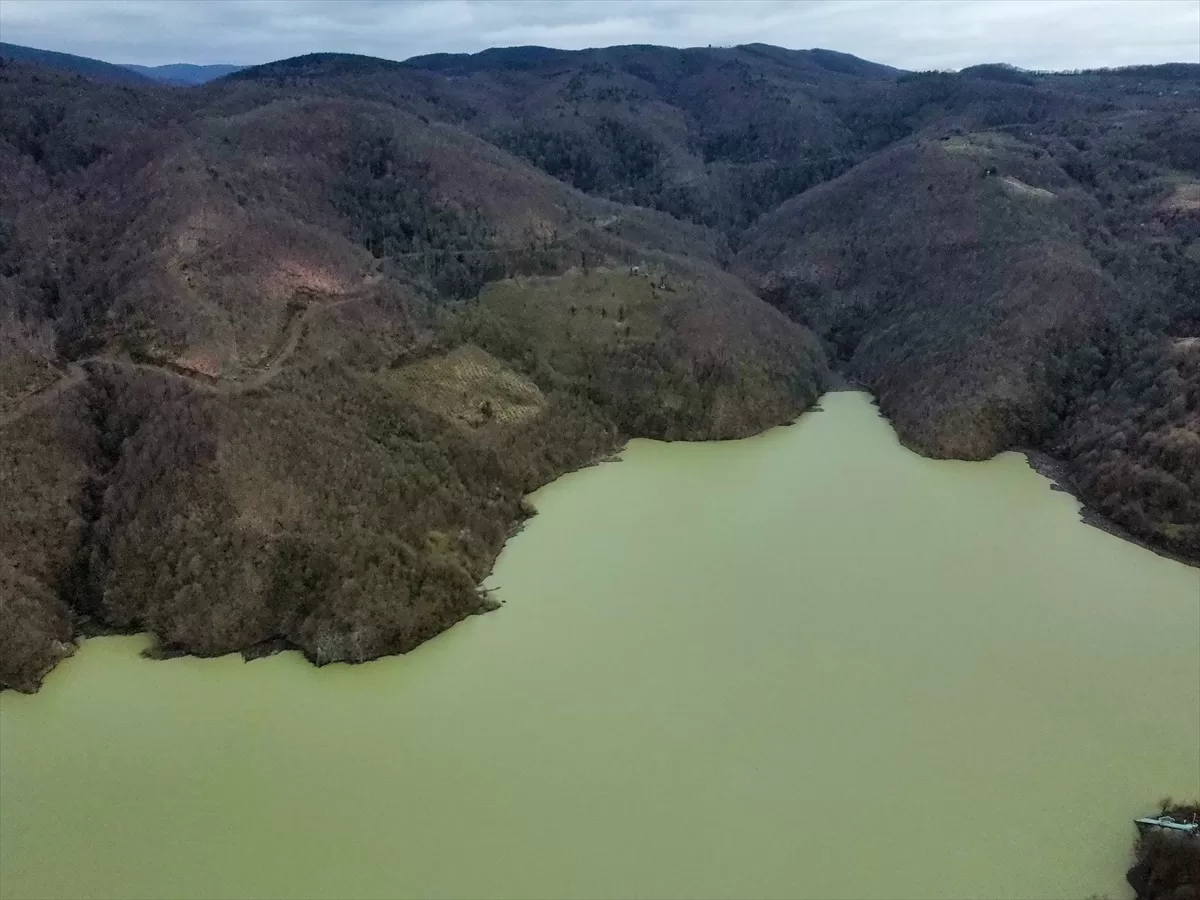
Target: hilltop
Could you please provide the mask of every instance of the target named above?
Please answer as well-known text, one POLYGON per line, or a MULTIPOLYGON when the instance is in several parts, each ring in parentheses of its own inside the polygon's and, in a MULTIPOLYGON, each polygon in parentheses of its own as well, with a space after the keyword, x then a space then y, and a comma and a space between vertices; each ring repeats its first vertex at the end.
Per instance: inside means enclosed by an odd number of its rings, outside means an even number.
POLYGON ((71 73, 97 81, 134 86, 143 86, 151 84, 155 81, 143 73, 121 66, 86 57, 0 42, 0 60, 10 60, 14 62, 37 64, 54 70, 71 73))
POLYGON ((796 197, 763 218, 748 234, 738 264, 772 302, 826 336, 850 375, 871 386, 904 440, 920 452, 938 456, 984 459, 1009 446, 1033 444, 1041 430, 1034 365, 1051 333, 1078 340, 1111 297, 1112 288, 1084 240, 1099 211, 1094 201, 1036 149, 998 134, 908 141, 875 155, 836 180, 796 197))
POLYGON ((115 64, 91 58, 8 43, 0 42, 0 58, 23 63, 34 63, 56 71, 73 73, 96 81, 143 86, 154 83, 178 86, 194 86, 223 77, 239 70, 240 66, 223 64, 205 65, 178 63, 153 66, 130 64, 115 64))
POLYGON ((0 684, 31 691, 82 632, 150 630, 161 653, 257 653, 292 645, 319 663, 402 652, 491 603, 476 587, 526 509, 523 493, 638 436, 679 439, 737 438, 796 417, 832 382, 831 367, 872 388, 908 446, 928 455, 978 459, 1017 447, 1055 455, 1084 499, 1153 546, 1200 561, 1200 65, 1055 75, 984 66, 959 73, 905 73, 837 52, 756 46, 685 50, 641 45, 581 51, 515 48, 396 61, 322 53, 247 68, 190 88, 111 78, 47 59, 0 58, 0 466, 6 488, 0 505, 0 684))
POLYGON ((270 91, 248 99, 237 84, 203 99, 78 82, 73 76, 11 64, 0 70, 5 122, 1 306, 5 345, 0 416, 5 527, 0 536, 0 681, 30 691, 81 631, 150 630, 162 653, 218 654, 294 645, 315 661, 360 660, 408 649, 490 603, 476 588, 512 528, 528 513, 521 496, 553 477, 610 453, 631 436, 704 439, 742 436, 791 419, 815 401, 828 377, 820 344, 720 268, 729 253, 723 236, 657 212, 587 196, 465 131, 359 96, 270 91))

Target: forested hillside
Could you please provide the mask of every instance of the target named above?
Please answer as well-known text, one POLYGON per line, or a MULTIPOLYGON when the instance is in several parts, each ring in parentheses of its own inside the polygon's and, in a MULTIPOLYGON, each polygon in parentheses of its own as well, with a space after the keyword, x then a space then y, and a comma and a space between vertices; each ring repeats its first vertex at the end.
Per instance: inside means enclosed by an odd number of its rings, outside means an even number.
POLYGON ((49 58, 0 62, 0 686, 31 690, 84 631, 150 629, 163 653, 259 652, 294 645, 318 663, 402 652, 490 603, 477 590, 534 486, 611 452, 630 436, 695 439, 746 436, 809 408, 837 368, 875 391, 906 443, 921 453, 979 459, 1010 447, 1036 448, 1061 458, 1085 500, 1154 545, 1200 561, 1200 66, 1043 76, 991 65, 956 74, 900 72, 843 54, 759 46, 685 50, 640 46, 576 52, 521 48, 393 61, 324 53, 242 70, 196 88, 109 80, 49 58))
POLYGON ((71 72, 90 79, 115 84, 142 86, 152 84, 154 80, 145 74, 124 66, 116 65, 91 58, 8 43, 0 41, 0 60, 37 64, 65 72, 71 72))
MULTIPOLYGON (((1142 85, 1147 108, 1129 109, 1127 97, 1105 114, 1056 120, 1050 125, 967 132, 958 126, 932 129, 873 156, 839 178, 786 202, 747 231, 736 268, 764 297, 822 336, 837 365, 875 391, 905 441, 920 453, 978 459, 1012 447, 1045 449, 1062 461, 1085 501, 1136 535, 1191 559, 1200 556, 1200 382, 1197 311, 1200 300, 1200 172, 1197 74, 1189 71, 1142 85)), ((1098 76, 1079 76, 1090 93, 1098 76)))
POLYGON ((551 478, 613 452, 627 437, 717 438, 747 435, 792 418, 813 403, 827 382, 820 343, 720 268, 728 252, 724 236, 657 212, 589 197, 469 133, 374 99, 233 84, 208 96, 155 88, 143 93, 10 63, 0 70, 3 117, 0 273, 4 350, 1 385, 0 682, 30 691, 81 631, 149 629, 163 652, 212 654, 295 645, 316 661, 359 660, 408 649, 490 603, 476 589, 512 528, 527 514, 522 495, 551 478))

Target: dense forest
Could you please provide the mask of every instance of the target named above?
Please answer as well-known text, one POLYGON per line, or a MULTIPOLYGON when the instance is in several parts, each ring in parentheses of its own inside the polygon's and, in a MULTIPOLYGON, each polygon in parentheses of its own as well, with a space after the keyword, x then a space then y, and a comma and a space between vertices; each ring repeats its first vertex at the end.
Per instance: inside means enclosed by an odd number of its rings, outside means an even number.
POLYGON ((245 69, 194 87, 164 84, 103 63, 0 48, 0 684, 31 691, 83 633, 150 630, 158 653, 256 653, 296 646, 318 663, 403 652, 492 602, 477 589, 511 530, 529 513, 524 493, 611 452, 630 436, 708 440, 749 435, 807 410, 839 372, 872 389, 907 445, 926 455, 978 459, 1015 447, 1052 455, 1091 508, 1158 550, 1200 562, 1200 66, 1176 65, 1058 74, 982 65, 957 73, 906 73, 843 54, 759 46, 686 50, 641 46, 574 52, 519 48, 395 61, 322 53, 245 69))

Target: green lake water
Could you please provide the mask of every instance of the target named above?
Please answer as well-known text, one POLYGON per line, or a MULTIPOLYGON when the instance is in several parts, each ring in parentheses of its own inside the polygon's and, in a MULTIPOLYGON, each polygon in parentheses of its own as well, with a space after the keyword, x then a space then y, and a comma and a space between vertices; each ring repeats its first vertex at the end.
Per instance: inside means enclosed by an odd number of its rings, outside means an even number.
POLYGON ((632 441, 621 461, 570 474, 533 495, 540 513, 506 548, 491 579, 505 607, 464 622, 405 657, 315 670, 294 653, 258 661, 139 658, 144 638, 93 639, 51 675, 38 696, 0 695, 0 896, 21 897, 474 897, 728 896, 749 897, 1121 897, 1132 822, 1161 796, 1200 796, 1200 573, 1079 523, 1076 504, 1011 453, 985 463, 929 461, 904 450, 865 394, 835 393, 797 424, 740 442, 690 444, 632 441))

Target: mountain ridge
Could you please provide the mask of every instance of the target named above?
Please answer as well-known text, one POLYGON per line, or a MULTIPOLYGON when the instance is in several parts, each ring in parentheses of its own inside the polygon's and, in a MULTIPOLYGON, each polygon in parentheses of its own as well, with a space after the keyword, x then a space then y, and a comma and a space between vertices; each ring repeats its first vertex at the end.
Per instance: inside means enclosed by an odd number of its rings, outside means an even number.
MULTIPOLYGON (((248 65, 177 63, 150 65, 111 62, 22 45, 0 42, 0 55, 67 69, 78 64, 121 67, 160 82, 193 86, 236 72, 316 57, 343 57, 402 64, 433 71, 457 68, 466 71, 483 71, 496 68, 530 69, 551 62, 566 63, 588 56, 641 51, 688 53, 742 51, 779 59, 799 60, 832 73, 893 77, 912 71, 826 48, 790 48, 758 42, 737 45, 676 47, 668 45, 642 44, 611 45, 597 48, 566 49, 535 45, 518 45, 488 48, 472 52, 437 52, 396 59, 344 52, 311 52, 248 65)), ((1020 82, 1020 78, 1065 75, 1139 76, 1158 78, 1194 76, 1200 64, 1183 61, 1067 70, 1025 68, 1001 61, 970 64, 959 69, 939 70, 947 73, 1020 82)))
POLYGON ((25 63, 34 63, 58 70, 110 83, 133 85, 146 85, 154 83, 153 79, 142 73, 131 70, 124 66, 82 56, 0 42, 0 60, 12 60, 25 63))
POLYGON ((640 46, 574 51, 514 48, 417 64, 342 54, 314 54, 248 68, 191 88, 93 81, 27 61, 0 65, 0 474, 15 487, 0 502, 0 684, 28 690, 91 629, 150 630, 161 653, 219 653, 296 646, 318 663, 402 652, 490 604, 476 589, 509 532, 528 514, 524 492, 610 452, 629 436, 706 440, 747 435, 809 409, 837 367, 873 390, 908 445, 930 456, 983 458, 1005 449, 1034 448, 1057 456, 1083 500, 1153 546, 1200 561, 1200 66, 1072 75, 896 72, 834 53, 752 46, 685 50, 640 46))

